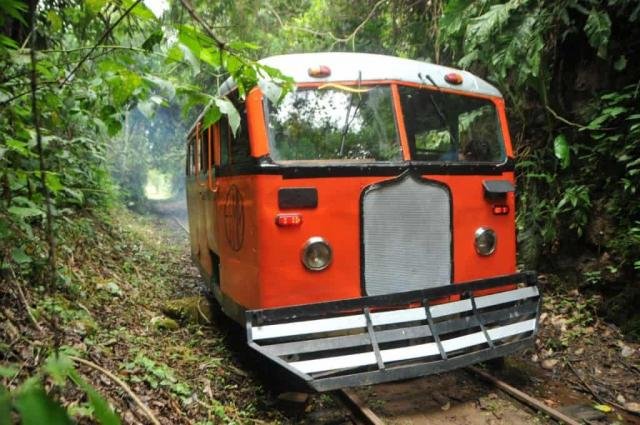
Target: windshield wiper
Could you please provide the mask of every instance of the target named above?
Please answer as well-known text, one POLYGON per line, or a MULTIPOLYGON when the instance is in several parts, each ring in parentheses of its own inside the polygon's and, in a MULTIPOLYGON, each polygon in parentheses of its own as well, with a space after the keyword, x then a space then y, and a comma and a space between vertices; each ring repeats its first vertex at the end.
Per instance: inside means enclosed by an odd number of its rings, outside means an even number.
MULTIPOLYGON (((437 103, 433 97, 432 93, 429 92, 429 98, 441 121, 444 126, 448 126, 448 120, 446 116, 442 111, 437 103)), ((435 82, 429 74, 424 74, 424 78, 425 78, 441 93, 441 89, 435 82)), ((422 75, 420 72, 418 75, 420 79, 422 79, 422 75)))

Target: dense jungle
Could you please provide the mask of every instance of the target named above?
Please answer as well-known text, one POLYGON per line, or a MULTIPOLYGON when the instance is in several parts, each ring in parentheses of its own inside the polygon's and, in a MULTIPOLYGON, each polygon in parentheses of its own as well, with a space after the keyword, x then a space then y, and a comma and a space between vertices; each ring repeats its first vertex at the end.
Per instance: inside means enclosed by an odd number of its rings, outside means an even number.
MULTIPOLYGON (((606 336, 607 349, 622 353, 629 375, 594 390, 598 403, 615 402, 627 413, 639 414, 640 332, 640 49, 640 3, 636 0, 265 0, 26 0, 0 0, 0 424, 133 423, 297 423, 274 406, 262 385, 251 381, 224 345, 225 332, 214 328, 201 309, 198 277, 179 230, 149 193, 165 199, 164 209, 184 199, 185 137, 196 117, 206 107, 205 124, 226 117, 234 129, 240 127, 240 116, 230 100, 217 95, 217 86, 233 76, 242 97, 265 76, 277 82, 269 87, 274 101, 293 87, 285 74, 256 62, 260 58, 283 53, 337 51, 379 53, 466 69, 494 84, 504 95, 516 157, 518 265, 539 271, 550 326, 533 358, 547 371, 571 374, 568 353, 576 356, 575 344, 606 336), (197 307, 191 321, 165 314, 172 300, 193 295, 197 307)), ((611 357, 597 339, 585 349, 595 358, 611 357)))

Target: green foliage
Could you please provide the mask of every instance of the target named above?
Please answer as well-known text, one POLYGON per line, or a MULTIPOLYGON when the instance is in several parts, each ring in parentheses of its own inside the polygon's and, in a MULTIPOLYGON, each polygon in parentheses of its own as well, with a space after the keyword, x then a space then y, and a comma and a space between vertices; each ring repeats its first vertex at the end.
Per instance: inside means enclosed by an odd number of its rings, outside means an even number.
POLYGON ((192 393, 191 387, 177 379, 173 370, 167 365, 153 360, 142 354, 138 354, 133 361, 125 364, 124 368, 134 373, 131 379, 134 382, 146 382, 152 388, 166 388, 177 396, 184 398, 189 397, 192 393), (137 370, 141 373, 136 374, 137 370))
POLYGON ((559 134, 554 140, 554 152, 557 159, 560 160, 562 168, 565 169, 570 165, 570 151, 568 143, 566 138, 563 134, 559 134))
POLYGON ((599 57, 606 59, 607 57, 607 50, 611 34, 611 21, 607 12, 605 11, 599 11, 593 8, 588 15, 584 30, 592 47, 596 49, 599 57))
MULTIPOLYGON (((12 411, 19 417, 21 423, 27 425, 38 425, 42 424, 65 425, 74 423, 71 418, 68 411, 58 401, 55 394, 70 382, 87 395, 88 400, 87 407, 83 414, 92 418, 98 423, 104 425, 117 425, 121 423, 119 418, 113 411, 105 399, 90 385, 86 382, 76 370, 72 361, 67 355, 62 353, 57 354, 53 353, 47 358, 44 365, 37 374, 25 380, 16 389, 9 391, 0 385, 0 424, 10 423, 12 411), (45 380, 50 380, 54 386, 47 391, 43 385, 45 380)), ((17 376, 18 371, 3 366, 3 376, 17 376)))

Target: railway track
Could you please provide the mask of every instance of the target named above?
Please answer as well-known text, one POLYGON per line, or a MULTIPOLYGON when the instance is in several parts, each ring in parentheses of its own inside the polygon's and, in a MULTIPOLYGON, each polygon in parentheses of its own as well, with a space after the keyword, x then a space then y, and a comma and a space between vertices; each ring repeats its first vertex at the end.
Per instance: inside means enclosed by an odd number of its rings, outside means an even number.
MULTIPOLYGON (((484 370, 472 366, 465 369, 470 374, 500 390, 519 403, 525 406, 549 417, 559 423, 569 425, 580 425, 581 422, 565 414, 558 410, 547 405, 543 402, 497 378, 484 370)), ((356 392, 350 389, 334 390, 334 395, 354 416, 357 420, 366 425, 384 425, 386 422, 376 414, 356 392)))

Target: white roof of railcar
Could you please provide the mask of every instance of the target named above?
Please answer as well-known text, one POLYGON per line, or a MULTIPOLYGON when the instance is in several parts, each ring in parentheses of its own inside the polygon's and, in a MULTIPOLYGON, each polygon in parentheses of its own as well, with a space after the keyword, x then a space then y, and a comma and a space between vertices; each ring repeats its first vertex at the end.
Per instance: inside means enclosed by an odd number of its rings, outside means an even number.
MULTIPOLYGON (((426 76, 430 76, 438 86, 479 94, 501 97, 501 93, 492 85, 468 72, 430 63, 384 55, 363 53, 331 52, 323 53, 307 53, 282 55, 270 57, 260 60, 259 63, 278 69, 284 74, 293 78, 296 83, 315 82, 339 82, 356 81, 360 77, 362 81, 371 80, 396 80, 434 86, 426 76), (322 65, 328 66, 331 70, 331 76, 324 78, 315 78, 308 75, 308 68, 322 65), (444 75, 452 72, 459 73, 463 78, 463 83, 459 85, 448 84, 444 79, 444 75)), ((225 94, 235 87, 233 80, 229 79, 220 88, 220 93, 225 94)))

